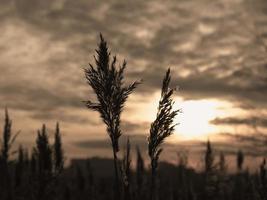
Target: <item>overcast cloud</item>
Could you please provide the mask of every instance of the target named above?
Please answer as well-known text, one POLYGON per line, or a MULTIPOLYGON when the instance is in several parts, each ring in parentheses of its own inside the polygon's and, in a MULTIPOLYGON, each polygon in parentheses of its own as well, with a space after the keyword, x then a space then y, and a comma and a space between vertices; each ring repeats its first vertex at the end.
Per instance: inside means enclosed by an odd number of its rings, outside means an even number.
MULTIPOLYGON (((86 84, 83 73, 83 68, 93 61, 93 55, 101 32, 109 43, 112 53, 117 54, 121 61, 124 57, 128 62, 127 75, 129 81, 142 78, 144 82, 130 99, 125 110, 131 115, 135 110, 135 106, 145 102, 149 103, 151 94, 160 90, 161 79, 167 67, 172 67, 173 85, 178 85, 182 89, 176 94, 186 100, 209 99, 218 99, 231 102, 235 107, 255 115, 251 116, 241 116, 237 119, 231 118, 222 118, 214 119, 213 123, 219 125, 232 125, 243 124, 247 125, 257 113, 261 113, 259 126, 266 126, 267 108, 267 3, 263 0, 201 0, 157 1, 150 1, 138 0, 133 1, 115 0, 106 1, 88 0, 0 0, 1 5, 0 10, 0 108, 8 107, 11 111, 16 129, 22 129, 26 132, 35 133, 36 127, 40 127, 43 122, 48 123, 59 121, 63 123, 66 140, 71 144, 75 145, 83 140, 93 140, 106 138, 105 129, 96 113, 88 112, 81 101, 93 96, 86 84), (28 124, 22 123, 26 118, 28 124), (24 124, 26 128, 18 126, 24 124)), ((127 134, 143 135, 149 129, 149 120, 141 122, 131 122, 125 118, 123 128, 127 134)))

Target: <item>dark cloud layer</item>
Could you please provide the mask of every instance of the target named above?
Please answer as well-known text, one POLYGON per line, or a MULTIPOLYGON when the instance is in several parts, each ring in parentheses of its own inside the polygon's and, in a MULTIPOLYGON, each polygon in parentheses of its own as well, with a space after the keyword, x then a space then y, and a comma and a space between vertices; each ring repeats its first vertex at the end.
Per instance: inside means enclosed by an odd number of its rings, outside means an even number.
POLYGON ((217 118, 211 121, 211 123, 218 124, 235 125, 244 125, 258 127, 256 126, 263 127, 267 128, 267 119, 263 116, 259 117, 255 117, 245 118, 231 118, 233 117, 225 118, 217 118))
MULTIPOLYGON (((265 107, 266 97, 262 91, 267 90, 267 81, 265 37, 265 31, 262 24, 267 24, 264 18, 258 19, 260 15, 256 15, 257 6, 251 7, 249 1, 219 1, 208 6, 204 0, 194 3, 190 1, 170 2, 163 6, 160 2, 142 1, 127 2, 121 1, 112 1, 101 3, 96 1, 70 0, 42 1, 14 0, 1 7, 2 19, 2 24, 14 25, 19 26, 13 30, 19 34, 24 29, 34 35, 38 38, 38 34, 47 34, 48 50, 55 43, 62 43, 65 53, 59 56, 57 52, 48 55, 39 67, 47 69, 44 75, 56 75, 51 79, 55 79, 58 87, 61 81, 70 86, 84 88, 82 77, 72 77, 72 72, 68 75, 69 63, 76 66, 71 68, 79 71, 88 58, 86 54, 91 53, 96 46, 96 38, 99 32, 103 33, 109 41, 113 51, 127 57, 131 66, 129 74, 132 78, 142 77, 145 81, 139 92, 148 93, 159 88, 160 80, 164 71, 168 66, 172 65, 176 84, 180 85, 183 90, 181 94, 190 99, 216 97, 242 100, 246 103, 259 103, 265 107), (215 14, 206 14, 204 10, 219 11, 215 14), (63 70, 67 76, 57 77, 63 70), (144 66, 138 66, 139 61, 145 61, 144 66)), ((20 86, 25 88, 23 93, 19 94, 23 98, 30 98, 32 94, 41 105, 44 98, 48 99, 47 107, 54 108, 60 104, 64 106, 73 106, 80 105, 78 100, 81 96, 68 101, 59 96, 62 91, 57 91, 55 95, 47 93, 54 88, 49 87, 44 91, 36 84, 36 92, 30 83, 25 86, 11 80, 6 84, 2 84, 1 92, 8 97, 17 92, 20 86)), ((3 50, 7 51, 16 51, 15 45, 3 50)), ((33 63, 26 68, 38 68, 33 63)), ((15 63, 9 62, 10 67, 16 68, 15 63)), ((41 39, 36 45, 43 46, 41 39)), ((67 94, 66 98, 72 98, 71 94, 67 94)), ((31 82, 35 81, 33 76, 31 82)), ((257 5, 263 3, 259 1, 257 5)), ((4 68, 4 63, 0 68, 4 68)), ((5 78, 2 82, 7 82, 5 78)))

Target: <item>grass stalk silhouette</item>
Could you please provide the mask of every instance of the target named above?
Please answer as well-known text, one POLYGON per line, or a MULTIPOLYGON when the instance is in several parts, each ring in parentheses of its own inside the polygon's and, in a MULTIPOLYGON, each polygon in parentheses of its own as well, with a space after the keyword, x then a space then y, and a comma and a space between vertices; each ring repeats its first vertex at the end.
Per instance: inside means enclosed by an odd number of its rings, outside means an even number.
POLYGON ((173 92, 174 94, 174 89, 170 89, 169 86, 171 80, 170 69, 168 69, 163 80, 160 100, 155 121, 151 124, 149 137, 148 138, 148 153, 150 158, 151 176, 151 184, 150 199, 153 200, 157 199, 157 184, 156 186, 157 170, 159 157, 162 151, 161 145, 167 137, 169 137, 173 132, 176 125, 177 124, 173 124, 175 116, 176 116, 180 110, 173 110, 174 101, 172 98, 173 92))
POLYGON ((43 123, 42 129, 37 131, 39 132, 38 133, 36 141, 36 146, 35 150, 37 161, 37 189, 37 193, 36 195, 37 199, 44 199, 48 194, 48 187, 50 183, 52 175, 53 166, 52 157, 52 149, 50 144, 49 143, 46 126, 43 123))
POLYGON ((143 187, 145 176, 145 167, 144 160, 141 153, 140 149, 137 145, 136 150, 136 185, 137 189, 136 187, 137 196, 138 198, 142 198, 143 191, 143 187))
POLYGON ((9 117, 8 110, 6 107, 5 112, 4 126, 3 130, 1 143, 0 162, 0 167, 2 174, 2 181, 1 183, 2 189, 7 191, 7 198, 11 200, 12 199, 13 199, 12 183, 11 176, 9 166, 9 158, 11 151, 10 153, 11 148, 17 137, 19 133, 19 132, 12 136, 12 129, 11 131, 12 126, 12 122, 9 117))
POLYGON ((139 83, 136 81, 129 85, 125 86, 124 83, 124 73, 126 66, 126 61, 123 61, 122 66, 118 67, 117 62, 116 56, 113 57, 112 62, 110 59, 110 52, 108 49, 107 43, 104 39, 100 33, 100 42, 96 51, 97 55, 95 58, 95 66, 90 64, 89 68, 85 69, 85 77, 87 80, 88 85, 92 88, 97 98, 97 102, 93 102, 89 100, 86 103, 87 107, 95 111, 99 112, 101 117, 107 128, 107 132, 110 138, 112 147, 113 153, 115 176, 115 192, 116 199, 120 199, 120 191, 119 170, 117 154, 119 150, 119 139, 122 133, 121 130, 121 121, 120 117, 125 103, 128 97, 133 91, 139 83))
POLYGON ((124 200, 131 200, 130 181, 131 183, 131 146, 129 138, 128 137, 127 141, 124 154, 122 161, 121 171, 122 171, 123 189, 124 200))
POLYGON ((60 130, 59 125, 59 123, 57 123, 54 137, 53 153, 54 167, 54 173, 56 174, 60 174, 62 171, 64 167, 64 152, 62 148, 62 143, 60 130))

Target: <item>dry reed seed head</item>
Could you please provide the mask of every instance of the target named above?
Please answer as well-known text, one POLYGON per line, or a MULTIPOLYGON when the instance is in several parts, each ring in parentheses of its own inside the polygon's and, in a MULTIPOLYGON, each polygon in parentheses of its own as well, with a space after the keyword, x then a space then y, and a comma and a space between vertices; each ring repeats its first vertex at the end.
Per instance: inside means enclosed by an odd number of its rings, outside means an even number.
POLYGON ((97 55, 95 57, 95 66, 89 63, 89 68, 85 69, 85 76, 87 80, 88 85, 92 88, 97 98, 97 102, 86 101, 86 105, 88 108, 99 112, 101 117, 103 121, 107 127, 107 131, 111 139, 113 146, 117 153, 119 150, 118 140, 121 135, 120 124, 120 116, 123 109, 125 103, 128 97, 133 91, 137 86, 140 83, 136 81, 129 85, 125 86, 123 83, 124 78, 123 74, 126 67, 126 61, 123 61, 123 65, 117 68, 117 60, 115 55, 110 63, 110 53, 108 49, 107 44, 102 35, 100 35, 100 42, 96 51, 97 55))
POLYGON ((172 97, 174 90, 169 88, 169 86, 171 79, 170 73, 170 69, 168 69, 164 77, 162 84, 161 98, 160 99, 156 118, 154 122, 152 122, 150 129, 150 134, 148 138, 148 149, 149 155, 151 159, 151 164, 155 166, 152 167, 157 167, 157 162, 162 151, 161 145, 167 137, 171 135, 173 132, 176 124, 173 124, 174 119, 177 114, 178 114, 179 110, 173 110, 173 106, 174 102, 172 98, 172 97))

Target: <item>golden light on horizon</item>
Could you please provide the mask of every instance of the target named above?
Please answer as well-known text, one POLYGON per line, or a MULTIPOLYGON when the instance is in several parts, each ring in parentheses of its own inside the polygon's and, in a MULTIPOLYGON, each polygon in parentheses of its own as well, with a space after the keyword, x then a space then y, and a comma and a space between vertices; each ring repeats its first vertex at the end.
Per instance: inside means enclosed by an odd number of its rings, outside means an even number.
POLYGON ((208 99, 206 100, 188 100, 180 102, 175 106, 180 106, 182 112, 178 115, 177 120, 179 124, 176 127, 175 134, 179 139, 188 140, 206 140, 212 134, 219 132, 219 128, 215 125, 211 124, 210 121, 220 116, 224 115, 225 112, 224 107, 229 106, 226 102, 214 99, 208 99))
MULTIPOLYGON (((180 109, 181 113, 178 114, 174 122, 178 124, 176 127, 174 135, 169 139, 169 142, 175 142, 183 140, 206 140, 210 137, 216 136, 217 133, 223 132, 225 127, 220 126, 210 123, 216 118, 225 117, 229 115, 229 113, 234 114, 240 114, 240 110, 236 110, 230 102, 217 99, 186 100, 182 98, 177 95, 174 100, 175 100, 174 109, 180 109)), ((151 94, 150 100, 142 103, 138 104, 138 108, 132 110, 131 115, 124 116, 130 120, 135 121, 139 123, 145 122, 149 124, 154 120, 156 114, 160 92, 155 92, 157 93, 151 94)), ((135 95, 135 99, 131 99, 136 100, 143 97, 135 95)), ((136 104, 133 104, 129 107, 136 107, 136 104)))

